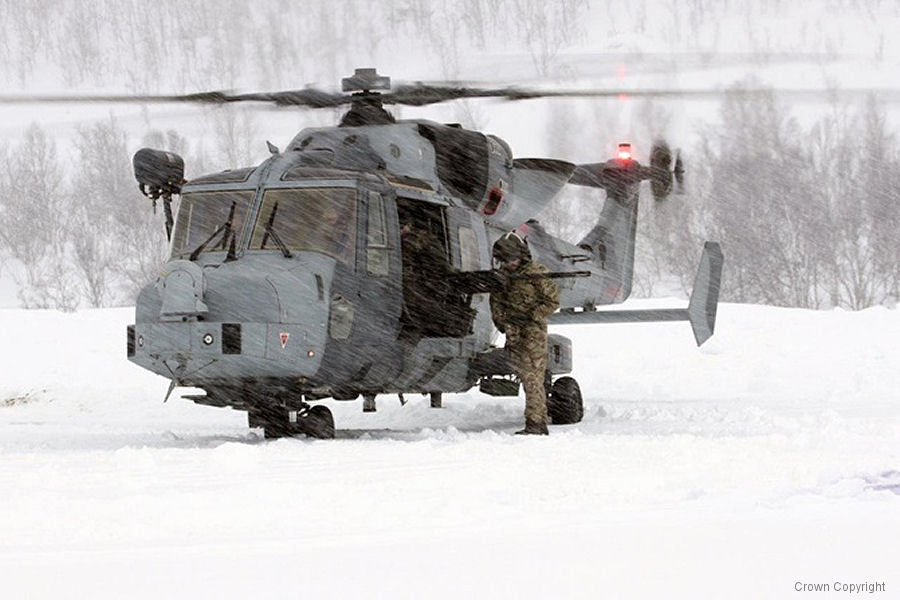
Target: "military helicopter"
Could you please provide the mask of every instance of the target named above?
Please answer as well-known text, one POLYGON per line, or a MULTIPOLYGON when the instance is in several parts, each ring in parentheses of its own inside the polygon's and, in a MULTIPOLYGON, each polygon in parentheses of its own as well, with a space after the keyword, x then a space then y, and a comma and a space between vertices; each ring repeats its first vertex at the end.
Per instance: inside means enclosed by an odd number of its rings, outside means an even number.
MULTIPOLYGON (((520 388, 504 348, 493 345, 497 334, 490 317, 489 292, 502 284, 492 263, 492 244, 512 230, 526 240, 534 259, 548 266, 560 289, 560 311, 551 316, 550 324, 688 320, 699 346, 713 334, 723 256, 717 243, 706 242, 687 309, 603 311, 596 307, 624 302, 631 292, 640 183, 649 179, 654 197, 663 201, 683 179, 682 160, 662 142, 653 146, 648 167, 635 160, 627 143, 608 161, 579 165, 549 158, 514 158, 509 145, 499 137, 427 120, 396 120, 383 106, 392 104, 418 106, 464 98, 523 99, 568 96, 616 96, 618 92, 493 89, 419 83, 395 87, 374 69, 360 69, 342 81, 342 94, 310 89, 262 94, 205 93, 180 96, 101 97, 97 100, 227 103, 251 101, 316 108, 350 107, 337 126, 302 129, 282 151, 270 144, 271 156, 257 166, 224 171, 184 181, 184 160, 171 152, 145 148, 134 154, 134 174, 144 195, 163 205, 172 254, 156 281, 144 287, 137 298, 135 324, 127 327, 127 359, 171 381, 166 399, 179 385, 202 389, 205 394, 184 396, 196 403, 247 411, 249 427, 261 427, 268 438, 302 433, 317 438, 335 437, 333 413, 317 400, 362 400, 363 411, 375 411, 377 395, 429 393, 432 407, 441 407, 443 393, 462 393, 476 386, 487 395, 516 396, 520 388), (549 235, 534 218, 568 183, 605 190, 606 198, 599 220, 584 238, 575 244, 549 235), (429 233, 447 264, 441 273, 419 274, 428 289, 410 290, 410 253, 403 250, 401 229, 408 224, 429 233), (410 305, 423 297, 429 302, 424 313, 410 305)), ((546 383, 552 424, 580 422, 584 410, 579 386, 572 377, 572 346, 569 338, 549 335, 546 383)))
MULTIPOLYGON (((135 175, 144 194, 164 204, 172 254, 157 280, 143 289, 136 302, 136 322, 126 330, 128 359, 171 380, 171 385, 201 388, 206 394, 185 396, 196 403, 247 410, 250 427, 262 427, 267 438, 303 433, 324 439, 335 436, 332 411, 314 401, 326 398, 348 401, 363 398, 363 411, 374 411, 378 394, 430 393, 432 406, 440 407, 443 393, 465 392, 477 385, 483 393, 516 397, 520 388, 504 349, 493 345, 496 332, 490 317, 487 294, 499 284, 491 260, 491 244, 511 230, 525 238, 535 259, 550 267, 561 291, 561 310, 551 317, 550 324, 688 320, 700 345, 713 334, 723 258, 718 244, 706 242, 688 309, 601 312, 596 306, 622 303, 631 292, 640 181, 650 180, 653 197, 662 201, 683 177, 682 163, 663 142, 652 148, 649 166, 640 165, 623 143, 616 157, 601 163, 579 165, 547 158, 515 158, 502 138, 426 120, 395 120, 384 104, 420 105, 460 98, 495 97, 514 99, 581 94, 414 84, 391 91, 390 79, 368 68, 342 80, 343 95, 310 89, 270 94, 209 94, 172 98, 206 102, 268 101, 280 105, 327 107, 350 105, 337 127, 302 129, 282 152, 270 145, 272 155, 260 165, 183 180, 183 160, 172 153, 143 148, 134 157, 135 175), (600 188, 607 196, 599 222, 575 245, 550 235, 533 219, 566 184, 600 188), (437 241, 449 269, 438 277, 448 284, 419 292, 431 302, 428 316, 412 317, 416 292, 405 289, 401 223, 427 230, 437 241), (175 215, 170 207, 175 195, 181 198, 175 215)), ((571 341, 553 333, 548 340, 548 410, 554 424, 579 422, 584 412, 578 382, 564 375, 572 371, 571 341)))

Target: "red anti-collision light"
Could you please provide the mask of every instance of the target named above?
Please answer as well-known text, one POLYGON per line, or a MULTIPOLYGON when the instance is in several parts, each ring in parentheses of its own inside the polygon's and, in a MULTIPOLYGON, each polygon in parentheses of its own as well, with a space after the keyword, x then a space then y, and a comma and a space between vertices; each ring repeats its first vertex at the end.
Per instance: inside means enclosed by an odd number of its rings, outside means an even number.
POLYGON ((503 190, 499 187, 493 187, 489 192, 488 199, 482 210, 483 214, 488 215, 494 215, 497 211, 503 199, 503 190))
POLYGON ((625 161, 632 159, 631 147, 631 143, 619 143, 618 146, 617 155, 618 159, 625 161))

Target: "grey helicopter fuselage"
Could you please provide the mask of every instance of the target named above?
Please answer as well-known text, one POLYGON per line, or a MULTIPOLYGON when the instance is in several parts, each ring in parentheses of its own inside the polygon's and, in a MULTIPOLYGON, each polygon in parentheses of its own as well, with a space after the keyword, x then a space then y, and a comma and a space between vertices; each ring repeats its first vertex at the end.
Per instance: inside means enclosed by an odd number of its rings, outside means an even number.
MULTIPOLYGON (((303 130, 287 148, 256 167, 200 177, 185 184, 172 238, 172 257, 155 283, 145 287, 137 300, 136 323, 129 331, 129 359, 179 384, 203 388, 208 394, 192 399, 208 404, 247 408, 275 395, 286 405, 317 397, 354 398, 359 394, 441 391, 454 392, 469 390, 482 376, 494 374, 478 368, 480 358, 488 357, 495 334, 485 293, 473 293, 445 330, 423 335, 405 335, 400 219, 404 211, 415 211, 442 242, 451 270, 461 272, 491 270, 490 248, 493 241, 539 212, 567 182, 575 165, 551 160, 514 161, 501 139, 425 121, 411 121, 391 124, 303 130), (225 240, 215 240, 190 260, 190 255, 228 216, 233 206, 233 252, 225 240), (331 208, 340 218, 325 225, 326 234, 344 236, 337 247, 317 239, 315 231, 331 208), (286 253, 273 241, 274 235, 283 238, 286 253)), ((577 269, 593 273, 589 278, 559 280, 562 307, 585 307, 619 301, 628 295, 621 285, 624 267, 599 256, 595 247, 573 245, 549 236, 533 222, 527 235, 536 259, 559 271, 577 269)), ((553 336, 559 346, 549 367, 553 375, 572 369, 569 341, 553 336)), ((605 229, 626 232, 632 210, 625 201, 611 204, 609 220, 625 224, 605 229)), ((495 360, 487 371, 510 371, 495 360)))

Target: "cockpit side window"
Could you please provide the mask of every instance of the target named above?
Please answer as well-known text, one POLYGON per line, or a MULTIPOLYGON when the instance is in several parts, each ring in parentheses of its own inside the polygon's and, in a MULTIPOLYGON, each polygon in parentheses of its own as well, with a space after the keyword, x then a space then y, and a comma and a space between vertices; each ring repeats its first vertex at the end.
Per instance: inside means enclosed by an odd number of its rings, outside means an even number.
POLYGON ((268 224, 289 249, 321 252, 348 264, 354 264, 356 245, 356 190, 351 188, 322 188, 272 189, 265 191, 261 208, 251 237, 250 249, 278 249, 275 241, 266 231, 268 224))
POLYGON ((377 276, 384 276, 389 274, 389 253, 384 201, 382 195, 371 191, 368 196, 367 225, 367 269, 369 274, 377 276))
MULTIPOLYGON (((251 189, 240 191, 223 191, 185 192, 182 197, 173 234, 172 251, 173 258, 192 252, 211 236, 215 231, 226 223, 233 203, 235 210, 231 229, 233 235, 239 236, 245 222, 248 210, 255 194, 251 189)), ((224 239, 224 231, 219 239, 215 239, 204 249, 208 252, 224 250, 229 241, 224 239)))

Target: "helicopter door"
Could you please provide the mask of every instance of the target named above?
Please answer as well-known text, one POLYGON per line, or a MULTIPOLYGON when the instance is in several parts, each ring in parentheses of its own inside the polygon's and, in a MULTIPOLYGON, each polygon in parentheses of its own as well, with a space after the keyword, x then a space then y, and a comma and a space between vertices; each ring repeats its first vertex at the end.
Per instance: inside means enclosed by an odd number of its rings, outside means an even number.
MULTIPOLYGON (((401 368, 402 354, 391 349, 399 331, 402 305, 401 270, 399 251, 399 234, 393 197, 388 193, 362 188, 359 192, 358 228, 355 272, 346 275, 339 290, 340 300, 353 314, 352 325, 343 339, 334 338, 340 373, 350 374, 351 385, 375 389, 381 388, 394 379, 401 368)), ((331 289, 334 294, 336 283, 331 289)))
POLYGON ((452 264, 457 270, 465 272, 491 269, 491 264, 484 222, 480 215, 466 208, 451 207, 446 210, 452 264))
MULTIPOLYGON (((480 215, 468 209, 460 207, 447 207, 445 211, 446 228, 452 266, 454 270, 463 272, 487 270, 491 268, 487 237, 484 222, 480 215)), ((488 298, 486 294, 467 295, 455 291, 448 298, 447 309, 449 328, 455 338, 491 329, 488 316, 490 312, 487 308, 488 298), (487 320, 484 327, 475 327, 475 320, 480 315, 487 320)))
POLYGON ((401 236, 402 276, 403 282, 403 336, 412 339, 423 337, 448 337, 444 320, 446 298, 449 292, 447 280, 451 267, 448 257, 444 219, 439 205, 407 198, 398 198, 397 202, 401 236))
POLYGON ((361 261, 359 271, 361 296, 369 299, 366 310, 369 315, 359 315, 367 321, 365 328, 373 332, 373 338, 381 342, 385 332, 398 331, 401 311, 400 261, 397 250, 399 234, 392 197, 377 192, 365 190, 361 192, 362 208, 365 218, 365 249, 360 255, 361 261), (377 298, 382 300, 378 302, 371 300, 377 298))

